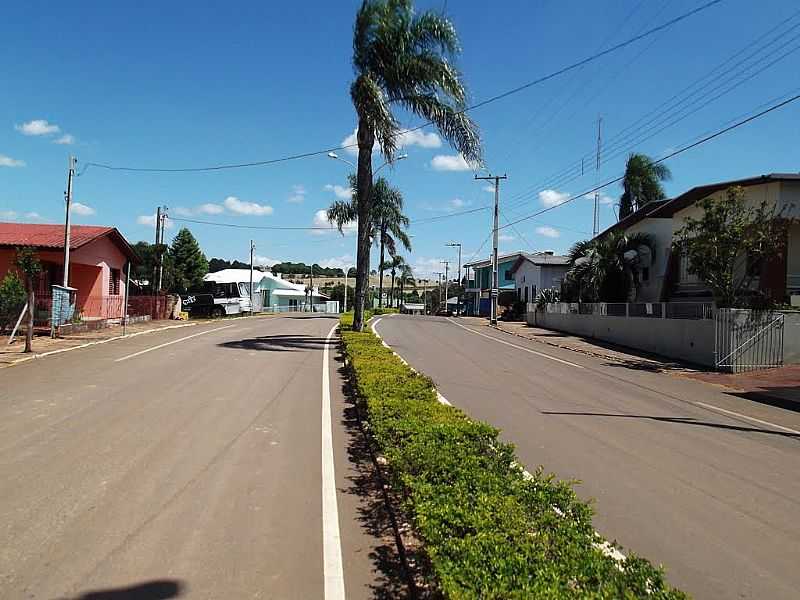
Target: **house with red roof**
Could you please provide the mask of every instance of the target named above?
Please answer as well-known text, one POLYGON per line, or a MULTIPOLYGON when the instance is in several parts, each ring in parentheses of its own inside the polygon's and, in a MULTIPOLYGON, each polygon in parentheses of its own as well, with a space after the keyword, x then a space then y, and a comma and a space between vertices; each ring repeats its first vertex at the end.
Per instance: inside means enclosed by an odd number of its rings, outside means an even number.
MULTIPOLYGON (((70 229, 70 253, 69 286, 77 289, 76 308, 77 313, 88 319, 119 318, 124 315, 125 297, 124 275, 127 262, 136 260, 135 251, 115 227, 72 225, 70 229)), ((61 285, 63 281, 65 230, 63 225, 45 224, 0 223, 0 278, 15 269, 14 265, 17 248, 26 247, 35 251, 42 265, 42 269, 37 286, 37 296, 44 298, 50 296, 52 284, 61 285)))

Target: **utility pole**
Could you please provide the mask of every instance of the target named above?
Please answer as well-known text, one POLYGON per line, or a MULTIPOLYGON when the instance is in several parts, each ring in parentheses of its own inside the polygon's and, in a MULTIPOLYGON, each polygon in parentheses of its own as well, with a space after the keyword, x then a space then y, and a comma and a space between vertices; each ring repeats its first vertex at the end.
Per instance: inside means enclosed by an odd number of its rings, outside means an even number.
POLYGON ((164 206, 165 207, 159 207, 158 212, 158 217, 160 224, 159 230, 160 232, 160 238, 158 242, 159 246, 158 275, 158 285, 157 289, 159 293, 162 287, 163 267, 163 251, 165 222, 168 217, 167 213, 168 207, 164 206))
MULTIPOLYGON (((435 314, 441 306, 441 299, 442 295, 441 286, 441 280, 442 272, 434 272, 437 276, 437 296, 439 301, 438 306, 434 313, 435 314)), ((433 307, 433 301, 432 303, 432 309, 433 307)))
POLYGON ((507 175, 499 176, 480 176, 475 175, 475 180, 494 180, 495 186, 495 195, 493 225, 493 241, 492 264, 492 280, 490 318, 490 325, 497 325, 497 305, 499 292, 498 271, 498 243, 499 221, 499 181, 507 179, 507 175))
MULTIPOLYGON (((460 287, 462 283, 461 278, 461 260, 462 244, 459 242, 452 242, 445 245, 451 247, 458 247, 458 284, 460 287)), ((460 316, 460 304, 461 296, 459 293, 458 298, 457 311, 457 315, 460 316)))
POLYGON ((313 283, 313 262, 311 266, 310 281, 310 288, 309 297, 311 306, 310 307, 310 312, 314 312, 313 303, 313 292, 314 288, 313 283))
POLYGON ((160 242, 160 233, 162 224, 161 213, 161 209, 160 205, 157 209, 155 223, 155 261, 152 279, 151 287, 154 295, 157 295, 158 291, 156 285, 158 278, 158 267, 160 260, 160 250, 159 246, 160 242))
POLYGON ((254 308, 253 301, 254 297, 253 288, 253 271, 254 265, 253 265, 255 245, 253 240, 250 240, 250 273, 249 290, 251 314, 254 312, 254 308))
MULTIPOLYGON (((602 117, 598 116, 597 127, 596 167, 596 169, 598 180, 599 182, 599 176, 601 153, 601 131, 602 117)), ((597 236, 599 232, 599 190, 595 191, 594 198, 593 227, 593 237, 597 236)))
POLYGON ((448 308, 448 301, 449 289, 448 285, 449 281, 449 261, 441 261, 445 267, 444 282, 444 289, 445 307, 444 305, 445 314, 447 314, 448 308))
POLYGON ((71 208, 73 192, 73 180, 75 173, 75 168, 77 160, 74 156, 70 155, 68 161, 68 174, 67 189, 65 195, 66 208, 65 227, 64 257, 63 272, 63 287, 69 287, 70 244, 71 238, 71 208))

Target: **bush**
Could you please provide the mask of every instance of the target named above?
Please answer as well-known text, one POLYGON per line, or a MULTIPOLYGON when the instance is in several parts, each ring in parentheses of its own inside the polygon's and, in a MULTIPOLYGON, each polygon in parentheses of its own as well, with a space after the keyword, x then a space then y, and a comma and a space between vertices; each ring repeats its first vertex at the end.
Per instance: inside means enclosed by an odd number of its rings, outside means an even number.
POLYGON ((578 499, 571 486, 539 471, 528 479, 517 464, 513 447, 500 441, 496 428, 473 420, 459 410, 439 403, 430 379, 409 369, 372 334, 349 331, 346 315, 342 320, 342 338, 358 398, 364 403, 369 432, 387 462, 391 483, 404 499, 403 508, 421 542, 429 567, 430 584, 446 598, 470 599, 543 598, 685 598, 684 594, 667 586, 660 570, 632 555, 621 564, 602 552, 599 546, 601 540, 593 530, 591 506, 578 499))
POLYGON ((9 272, 0 282, 0 332, 13 325, 25 305, 26 297, 25 289, 21 280, 15 272, 9 272))
POLYGON ((555 303, 559 302, 559 290, 555 288, 547 288, 540 291, 536 298, 536 306, 539 311, 544 311, 548 303, 555 303))

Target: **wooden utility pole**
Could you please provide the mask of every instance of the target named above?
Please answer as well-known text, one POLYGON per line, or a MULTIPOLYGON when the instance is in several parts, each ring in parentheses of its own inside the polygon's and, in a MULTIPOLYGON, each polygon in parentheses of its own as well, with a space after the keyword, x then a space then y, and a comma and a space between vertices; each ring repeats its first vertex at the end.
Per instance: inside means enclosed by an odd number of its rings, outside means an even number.
POLYGON ((475 180, 493 180, 495 184, 495 195, 493 225, 493 241, 492 264, 492 283, 491 294, 490 317, 490 325, 497 325, 497 305, 499 293, 498 270, 498 243, 499 221, 499 181, 507 179, 507 175, 499 176, 480 176, 475 175, 475 180))
MULTIPOLYGON (((599 232, 599 190, 595 191, 594 198, 593 227, 593 237, 597 236, 599 232)), ((599 182, 600 159, 601 155, 601 131, 602 117, 598 117, 597 128, 596 166, 596 170, 599 182)))
POLYGON ((254 311, 253 301, 254 297, 253 288, 253 275, 254 263, 253 265, 254 257, 255 245, 253 239, 250 242, 250 276, 249 287, 250 305, 250 309, 251 315, 254 311))

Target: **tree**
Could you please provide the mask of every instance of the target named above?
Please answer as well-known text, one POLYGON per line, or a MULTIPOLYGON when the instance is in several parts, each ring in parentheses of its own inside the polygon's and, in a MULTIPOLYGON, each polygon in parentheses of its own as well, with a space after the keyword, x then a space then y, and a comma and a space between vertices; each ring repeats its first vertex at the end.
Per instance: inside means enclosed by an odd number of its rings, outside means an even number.
POLYGON ((18 318, 21 310, 25 304, 26 296, 26 290, 23 283, 20 279, 16 272, 10 270, 0 282, 0 333, 18 318))
POLYGON ((663 200, 666 196, 661 182, 671 179, 671 172, 666 165, 654 162, 651 158, 643 154, 632 153, 628 157, 622 184, 624 190, 620 199, 619 220, 623 219, 649 202, 663 200))
POLYGON ((197 241, 187 228, 182 228, 175 237, 169 250, 169 254, 174 272, 173 292, 184 293, 190 288, 200 284, 208 271, 208 262, 197 241))
POLYGON ((35 299, 35 283, 42 268, 39 260, 34 251, 29 248, 17 248, 16 253, 15 266, 23 275, 27 297, 27 321, 25 345, 24 353, 28 353, 32 352, 32 344, 34 325, 35 299))
POLYGON ((384 266, 385 269, 390 269, 391 277, 390 299, 392 307, 394 304, 394 296, 395 280, 398 269, 400 269, 406 265, 405 259, 401 256, 397 254, 392 254, 390 262, 389 260, 384 266))
POLYGON ((405 297, 404 293, 405 285, 407 284, 415 288, 416 284, 411 266, 404 262, 399 268, 399 282, 401 302, 405 302, 405 297))
POLYGON ((570 267, 565 277, 563 293, 565 301, 612 302, 628 302, 640 285, 639 273, 642 266, 652 264, 655 257, 655 244, 651 235, 642 233, 627 234, 623 232, 615 231, 603 237, 579 242, 573 245, 568 255, 570 267))
POLYGON ((480 142, 476 126, 464 111, 466 91, 459 73, 448 60, 456 55, 459 49, 455 28, 447 18, 433 11, 414 14, 411 0, 364 0, 356 15, 353 43, 353 64, 356 76, 349 91, 357 116, 358 159, 355 191, 358 226, 356 292, 353 329, 363 330, 363 309, 367 290, 370 259, 370 226, 372 210, 372 154, 376 140, 387 162, 392 160, 399 145, 402 130, 392 111, 394 105, 433 123, 441 135, 450 142, 467 162, 478 163, 481 158, 480 142))
POLYGON ((697 275, 711 290, 715 301, 719 307, 733 307, 741 305, 766 305, 783 298, 772 298, 760 290, 752 290, 751 285, 755 277, 759 276, 763 266, 784 253, 787 245, 787 230, 793 219, 786 217, 764 201, 757 205, 747 204, 743 188, 736 186, 727 189, 723 198, 708 197, 699 202, 704 214, 699 218, 688 217, 683 227, 677 232, 674 247, 676 253, 686 253, 690 272, 697 275))

